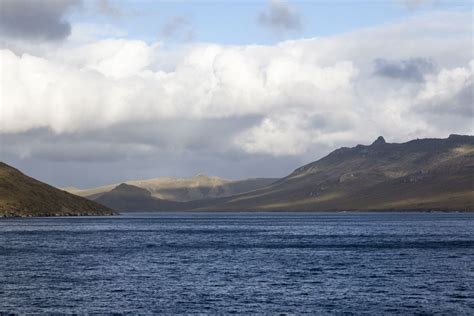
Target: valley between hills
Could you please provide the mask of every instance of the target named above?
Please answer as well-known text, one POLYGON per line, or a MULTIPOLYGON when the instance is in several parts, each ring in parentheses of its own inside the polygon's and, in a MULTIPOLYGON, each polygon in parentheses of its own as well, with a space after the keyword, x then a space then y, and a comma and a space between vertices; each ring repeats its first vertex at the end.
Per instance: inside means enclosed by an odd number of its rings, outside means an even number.
POLYGON ((418 211, 474 211, 474 136, 451 135, 444 139, 418 139, 403 143, 387 143, 381 136, 371 144, 339 148, 321 159, 298 168, 291 174, 281 179, 258 178, 235 181, 201 175, 184 179, 168 177, 144 180, 136 180, 90 189, 57 189, 26 176, 17 170, 5 164, 0 165, 0 215, 9 216, 96 215, 109 215, 120 212, 225 211, 418 211))

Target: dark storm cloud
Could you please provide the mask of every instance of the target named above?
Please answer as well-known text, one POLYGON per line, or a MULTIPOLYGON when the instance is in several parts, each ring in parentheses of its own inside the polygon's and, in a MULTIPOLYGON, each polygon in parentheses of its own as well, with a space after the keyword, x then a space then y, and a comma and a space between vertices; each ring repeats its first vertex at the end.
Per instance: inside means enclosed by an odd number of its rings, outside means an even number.
POLYGON ((301 19, 299 13, 291 6, 287 2, 280 0, 270 0, 268 4, 266 11, 260 13, 258 17, 258 21, 260 25, 270 28, 277 31, 288 30, 299 30, 301 27, 301 19))
POLYGON ((413 58, 405 60, 390 60, 379 58, 374 60, 374 74, 380 76, 395 79, 418 82, 424 82, 424 78, 425 74, 434 73, 437 69, 437 65, 432 61, 428 59, 422 58, 413 58))
POLYGON ((13 37, 27 39, 52 40, 61 40, 70 35, 71 29, 71 24, 65 19, 65 15, 71 8, 81 4, 81 0, 0 0, 0 32, 9 37, 13 37))

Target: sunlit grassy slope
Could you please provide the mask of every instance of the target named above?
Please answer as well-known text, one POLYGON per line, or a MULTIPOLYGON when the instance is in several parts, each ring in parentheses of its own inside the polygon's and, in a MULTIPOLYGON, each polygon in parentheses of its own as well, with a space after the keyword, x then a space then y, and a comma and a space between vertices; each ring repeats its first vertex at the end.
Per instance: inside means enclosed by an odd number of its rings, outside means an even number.
POLYGON ((377 210, 419 210, 474 211, 474 136, 451 135, 448 139, 420 139, 401 144, 387 143, 381 137, 369 146, 358 145, 352 148, 341 148, 321 159, 297 169, 290 175, 265 188, 248 193, 195 205, 199 210, 251 210, 274 211, 345 211, 358 210, 362 211, 377 210))
MULTIPOLYGON (((278 179, 272 178, 255 178, 239 180, 231 180, 199 174, 193 177, 186 178, 164 177, 142 180, 136 180, 124 181, 125 184, 145 189, 150 193, 152 197, 162 200, 166 200, 178 202, 184 202, 196 200, 223 197, 244 193, 258 189, 275 182, 278 179)), ((112 190, 120 184, 114 184, 95 188, 82 190, 73 188, 66 188, 68 192, 95 200, 99 199, 104 194, 112 190)), ((114 192, 114 196, 118 196, 118 192, 114 192)))
POLYGON ((55 188, 25 175, 18 170, 4 163, 0 163, 0 216, 61 216, 84 215, 112 215, 116 213, 108 208, 97 203, 55 188))

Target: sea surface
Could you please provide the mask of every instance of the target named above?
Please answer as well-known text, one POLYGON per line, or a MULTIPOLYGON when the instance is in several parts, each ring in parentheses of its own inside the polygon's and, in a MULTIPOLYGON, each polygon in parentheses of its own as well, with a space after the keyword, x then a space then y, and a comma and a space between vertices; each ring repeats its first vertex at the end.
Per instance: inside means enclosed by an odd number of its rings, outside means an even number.
POLYGON ((282 213, 183 213, 179 214, 130 214, 114 217, 24 218, 0 219, 0 312, 33 313, 101 313, 110 312, 135 314, 218 313, 327 313, 412 314, 419 313, 474 314, 474 213, 326 213, 322 214, 282 213))

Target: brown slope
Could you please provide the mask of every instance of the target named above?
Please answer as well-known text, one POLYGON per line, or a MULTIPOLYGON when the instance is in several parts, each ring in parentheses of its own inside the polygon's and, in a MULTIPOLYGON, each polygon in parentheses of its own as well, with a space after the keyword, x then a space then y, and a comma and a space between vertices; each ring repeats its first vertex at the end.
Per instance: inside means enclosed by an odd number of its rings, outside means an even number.
MULTIPOLYGON (((194 177, 186 178, 163 177, 143 180, 130 180, 123 183, 148 190, 152 196, 161 200, 166 200, 180 202, 184 202, 203 199, 225 197, 248 192, 264 187, 276 181, 278 179, 270 178, 256 178, 240 180, 231 180, 215 177, 211 177, 200 174, 194 177)), ((94 200, 98 199, 101 195, 114 189, 119 184, 113 184, 97 188, 80 190, 72 188, 67 189, 71 193, 94 200)))
POLYGON ((169 211, 173 211, 178 210, 181 205, 181 202, 167 201, 153 197, 149 191, 145 189, 123 183, 108 192, 104 193, 97 198, 96 201, 117 211, 124 212, 146 212, 169 211))
POLYGON ((474 210, 474 137, 453 135, 446 139, 420 139, 401 144, 387 144, 381 137, 370 146, 359 145, 353 148, 342 148, 317 161, 296 169, 292 174, 265 188, 249 193, 199 204, 194 207, 203 210, 285 210, 308 211, 356 210, 474 210))
POLYGON ((89 200, 58 189, 27 176, 22 173, 18 170, 4 163, 0 162, 0 216, 65 216, 88 215, 114 215, 116 212, 104 206, 89 200))
POLYGON ((152 196, 164 200, 180 202, 186 202, 196 200, 223 197, 249 192, 268 185, 276 181, 278 179, 259 178, 239 180, 231 180, 200 174, 190 178, 175 178, 169 177, 146 180, 138 180, 125 182, 128 184, 146 189, 151 192, 152 196))

